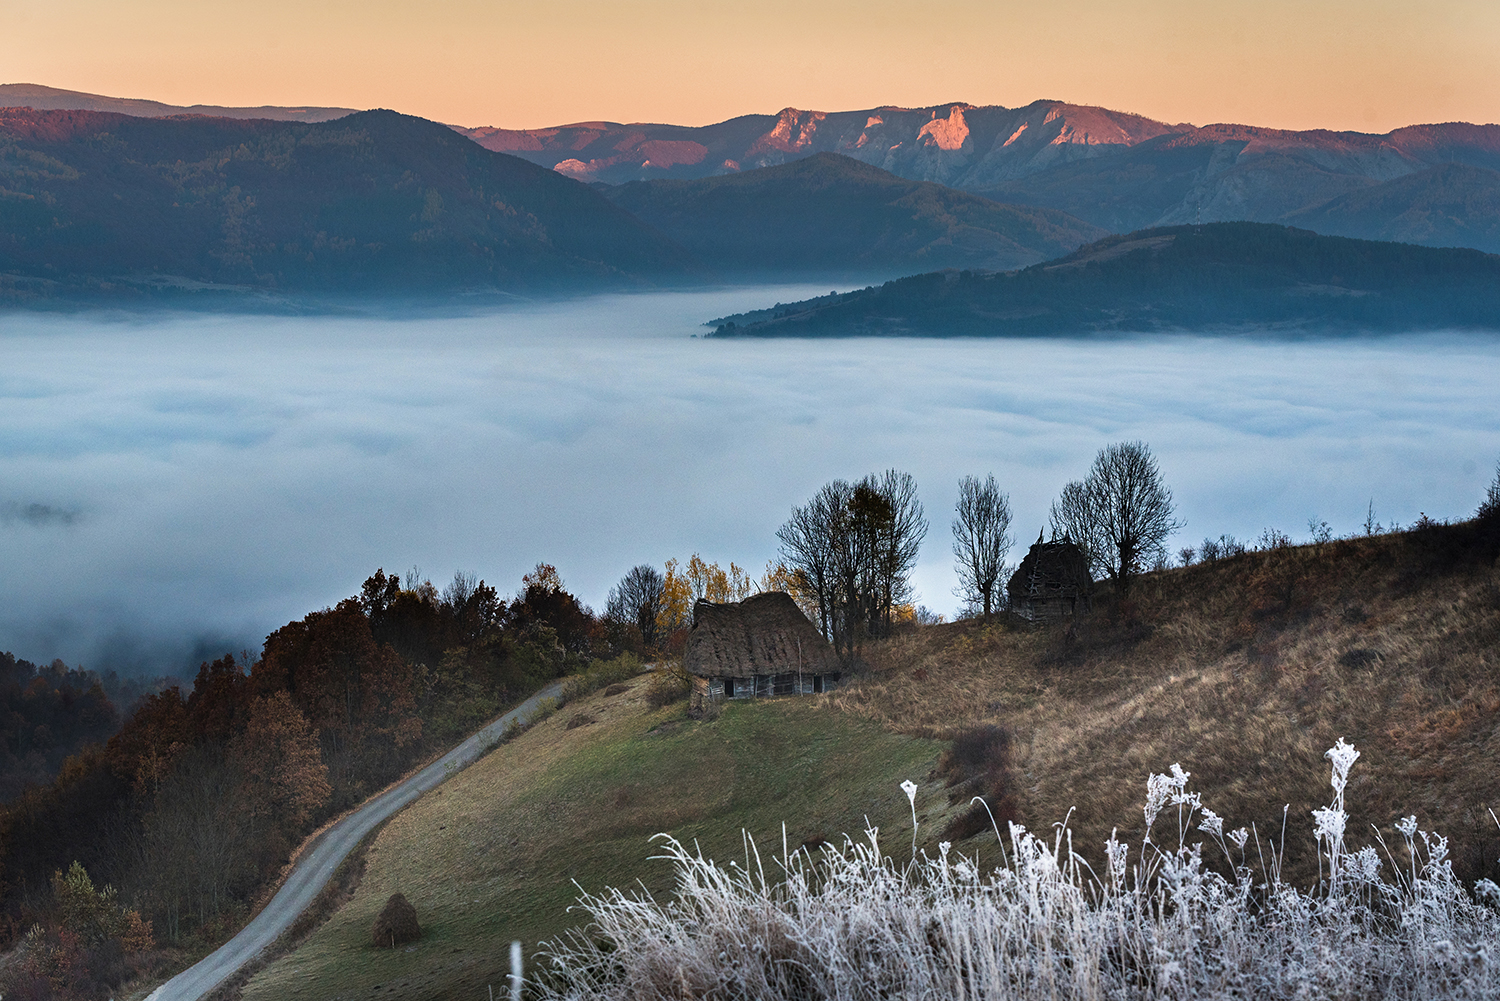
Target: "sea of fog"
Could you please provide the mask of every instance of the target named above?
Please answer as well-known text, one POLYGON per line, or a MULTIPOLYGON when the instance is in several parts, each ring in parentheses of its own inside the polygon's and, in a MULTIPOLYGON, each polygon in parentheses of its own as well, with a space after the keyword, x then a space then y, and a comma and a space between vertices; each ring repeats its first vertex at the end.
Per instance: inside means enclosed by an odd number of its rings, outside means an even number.
POLYGON ((630 565, 692 555, 761 571, 776 552, 775 529, 826 480, 894 467, 914 473, 932 526, 914 579, 921 603, 944 614, 956 610, 949 527, 959 477, 993 472, 1013 500, 1017 559, 1042 527, 1051 498, 1108 442, 1143 438, 1154 450, 1187 524, 1173 548, 1225 533, 1252 539, 1269 525, 1305 538, 1309 518, 1325 519, 1338 534, 1358 530, 1371 502, 1381 523, 1468 516, 1478 504, 1500 453, 1500 338, 1465 335, 1293 341, 1168 335, 1108 340, 698 340, 702 320, 826 290, 779 287, 603 297, 441 318, 281 318, 179 314, 159 317, 0 315, 0 648, 30 659, 156 673, 229 651, 257 650, 267 631, 353 593, 374 569, 416 569, 441 585, 463 569, 510 593, 537 561, 555 563, 568 586, 596 608, 630 565))

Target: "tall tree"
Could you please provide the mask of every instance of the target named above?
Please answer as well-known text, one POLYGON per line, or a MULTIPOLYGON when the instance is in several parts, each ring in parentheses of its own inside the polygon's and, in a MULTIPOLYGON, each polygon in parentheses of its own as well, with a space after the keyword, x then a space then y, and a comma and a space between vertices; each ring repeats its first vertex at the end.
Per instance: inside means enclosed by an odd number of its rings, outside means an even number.
POLYGON ((825 485, 807 505, 793 509, 792 517, 778 532, 784 564, 817 598, 821 628, 840 651, 849 656, 863 637, 887 635, 893 622, 893 608, 910 596, 909 575, 928 527, 912 476, 892 469, 881 475, 872 474, 853 484, 840 480, 825 485))
POLYGON ((834 542, 839 530, 838 525, 853 489, 845 481, 837 480, 826 485, 805 505, 793 508, 791 518, 777 531, 783 562, 816 599, 820 631, 832 641, 834 637, 834 605, 837 593, 834 575, 834 542))
POLYGON ((1162 481, 1158 464, 1145 442, 1137 441, 1109 445, 1099 451, 1086 479, 1069 483, 1051 509, 1052 529, 1083 547, 1095 573, 1110 577, 1120 591, 1126 590, 1133 576, 1167 559, 1166 541, 1183 523, 1174 519, 1173 497, 1162 481))
POLYGON ((663 608, 664 580, 662 573, 650 565, 643 564, 632 568, 610 592, 607 607, 610 615, 620 621, 636 625, 640 632, 643 645, 649 650, 657 648, 658 620, 663 608))
POLYGON ((1013 543, 1009 530, 1011 513, 1008 495, 1001 491, 991 473, 983 481, 968 475, 961 480, 952 529, 954 538, 953 550, 960 582, 960 595, 972 605, 981 606, 985 620, 989 619, 994 611, 1006 558, 1013 543))
POLYGON ((316 733, 285 690, 255 699, 249 708, 246 727, 229 742, 229 758, 242 777, 245 803, 250 817, 262 829, 273 826, 290 839, 295 837, 330 794, 326 766, 322 761, 316 733))

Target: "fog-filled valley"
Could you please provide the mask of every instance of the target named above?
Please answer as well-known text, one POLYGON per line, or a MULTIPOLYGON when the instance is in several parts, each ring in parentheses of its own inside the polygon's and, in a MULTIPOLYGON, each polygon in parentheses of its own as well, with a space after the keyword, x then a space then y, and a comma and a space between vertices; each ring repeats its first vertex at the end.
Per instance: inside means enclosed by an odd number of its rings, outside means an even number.
POLYGON ((569 588, 595 607, 628 567, 699 553, 759 573, 776 551, 775 528, 824 481, 895 467, 914 474, 932 526, 913 580, 921 603, 940 613, 956 610, 947 525, 960 476, 993 472, 1013 499, 1019 541, 1040 530, 1055 493, 1109 440, 1149 440, 1186 521, 1180 544, 1228 533, 1250 541, 1269 526, 1303 538, 1310 517, 1350 534, 1370 512, 1385 525, 1467 516, 1488 480, 1500 440, 1500 342, 1480 334, 1277 339, 1161 335, 1099 339, 732 341, 694 339, 706 319, 827 291, 785 286, 603 296, 438 318, 281 318, 178 314, 7 315, 0 338, 0 558, 9 569, 0 592, 0 648, 20 657, 155 675, 245 648, 254 654, 269 630, 351 594, 371 572, 417 569, 440 583, 462 569, 509 593, 539 560, 557 565, 569 588))

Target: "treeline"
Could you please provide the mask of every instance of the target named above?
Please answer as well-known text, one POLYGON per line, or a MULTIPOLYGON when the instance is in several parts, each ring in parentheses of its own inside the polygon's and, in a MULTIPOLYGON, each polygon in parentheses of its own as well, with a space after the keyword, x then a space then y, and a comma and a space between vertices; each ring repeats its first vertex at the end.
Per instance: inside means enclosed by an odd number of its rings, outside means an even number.
POLYGON ((546 682, 639 645, 627 630, 594 613, 567 591, 553 566, 539 564, 512 598, 462 572, 442 591, 425 579, 374 573, 355 595, 272 632, 257 659, 225 657, 202 666, 188 691, 176 685, 148 695, 111 738, 68 757, 54 783, 30 789, 0 811, 0 936, 9 941, 26 934, 30 959, 0 977, 4 996, 96 998, 160 955, 158 945, 207 946, 231 932, 298 842, 323 822, 388 784, 437 749, 445 748, 546 682), (96 888, 98 919, 85 929, 69 916, 67 900, 81 897, 81 879, 96 888))
POLYGON ((122 713, 128 714, 149 694, 172 684, 176 679, 162 678, 152 682, 120 677, 114 670, 100 674, 54 660, 50 665, 40 666, 0 651, 0 802, 12 800, 31 785, 45 785, 54 779, 66 758, 89 744, 106 741, 120 728, 122 713))

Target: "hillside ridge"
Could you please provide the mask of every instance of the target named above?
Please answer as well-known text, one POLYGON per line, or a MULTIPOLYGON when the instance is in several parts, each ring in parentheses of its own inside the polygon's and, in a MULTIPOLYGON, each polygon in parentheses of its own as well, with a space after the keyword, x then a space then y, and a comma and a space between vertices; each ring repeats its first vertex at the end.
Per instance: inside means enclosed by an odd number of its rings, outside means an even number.
POLYGON ((1500 255, 1319 235, 1310 231, 1263 223, 1218 223, 1150 229, 1105 238, 1057 259, 1009 273, 936 272, 891 281, 879 286, 710 321, 716 336, 847 336, 851 335, 978 336, 1074 335, 1181 330, 1281 331, 1339 333, 1460 328, 1500 330, 1500 255))

